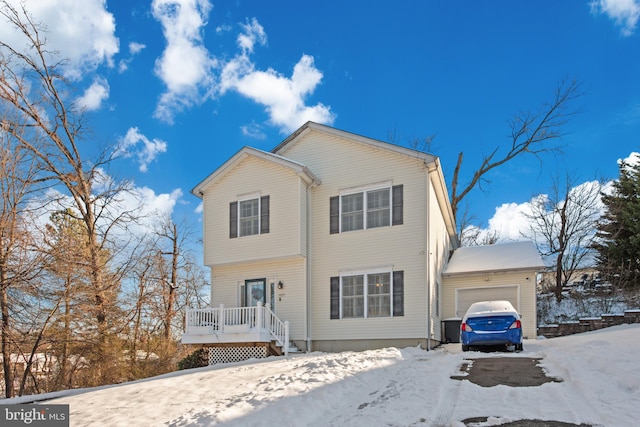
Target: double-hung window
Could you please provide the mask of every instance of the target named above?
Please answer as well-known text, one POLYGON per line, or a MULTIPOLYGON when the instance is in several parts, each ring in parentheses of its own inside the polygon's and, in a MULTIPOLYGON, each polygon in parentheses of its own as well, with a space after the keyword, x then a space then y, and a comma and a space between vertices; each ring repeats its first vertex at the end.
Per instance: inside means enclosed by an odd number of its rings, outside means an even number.
POLYGON ((330 286, 331 302, 331 319, 337 319, 385 317, 404 316, 404 275, 402 271, 378 271, 380 272, 348 274, 331 278, 330 286))
POLYGON ((246 198, 238 201, 231 202, 229 212, 230 238, 234 238, 267 233, 269 232, 269 213, 270 199, 268 195, 250 198, 246 198))
POLYGON ((238 202, 239 216, 239 236, 254 235, 259 233, 259 199, 254 199, 238 202))
POLYGON ((330 198, 330 234, 403 224, 403 185, 392 186, 388 184, 382 186, 346 191, 341 195, 330 198))

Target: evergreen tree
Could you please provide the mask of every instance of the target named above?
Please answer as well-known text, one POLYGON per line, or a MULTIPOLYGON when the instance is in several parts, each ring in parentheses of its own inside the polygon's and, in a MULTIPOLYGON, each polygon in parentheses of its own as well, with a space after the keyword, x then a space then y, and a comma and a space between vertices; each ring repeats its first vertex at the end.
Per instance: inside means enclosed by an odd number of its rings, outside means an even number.
POLYGON ((632 164, 622 161, 619 166, 619 179, 613 182, 613 191, 609 194, 602 194, 602 200, 605 206, 605 212, 600 223, 597 228, 597 240, 594 246, 597 251, 597 261, 598 267, 605 278, 616 287, 631 288, 640 288, 640 163, 636 162, 632 164))

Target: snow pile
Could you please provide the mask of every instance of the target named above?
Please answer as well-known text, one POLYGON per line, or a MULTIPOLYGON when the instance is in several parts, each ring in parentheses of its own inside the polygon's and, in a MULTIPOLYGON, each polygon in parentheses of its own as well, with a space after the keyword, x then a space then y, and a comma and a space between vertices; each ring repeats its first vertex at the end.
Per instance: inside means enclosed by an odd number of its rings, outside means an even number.
POLYGON ((640 325, 624 325, 589 333, 546 340, 525 340, 523 353, 462 353, 459 344, 449 344, 429 352, 416 348, 336 353, 313 353, 281 358, 271 358, 177 372, 145 380, 71 394, 48 402, 59 404, 70 404, 71 426, 159 426, 201 426, 221 424, 228 426, 319 426, 436 425, 463 426, 462 420, 474 417, 491 417, 483 425, 495 425, 517 419, 539 419, 607 426, 635 425, 640 417, 640 372, 635 365, 640 350, 640 325), (466 380, 454 380, 449 376, 461 374, 459 370, 465 359, 478 357, 521 357, 542 358, 541 364, 548 374, 563 380, 534 387, 480 387, 466 380))

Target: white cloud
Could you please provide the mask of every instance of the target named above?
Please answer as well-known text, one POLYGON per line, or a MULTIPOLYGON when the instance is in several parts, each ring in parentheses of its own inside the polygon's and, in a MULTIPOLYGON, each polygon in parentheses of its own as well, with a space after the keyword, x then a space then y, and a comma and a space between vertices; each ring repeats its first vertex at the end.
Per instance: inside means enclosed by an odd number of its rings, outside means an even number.
MULTIPOLYGON (((533 212, 532 207, 538 205, 542 202, 548 202, 549 198, 548 194, 540 194, 523 203, 505 203, 495 209, 494 215, 489 219, 487 228, 483 229, 473 226, 464 232, 467 236, 474 236, 477 232, 477 238, 472 242, 464 242, 468 244, 476 244, 487 241, 488 237, 496 237, 501 242, 527 239, 531 234, 532 219, 527 218, 532 216, 533 212)), ((611 194, 613 190, 613 181, 602 183, 598 181, 586 181, 570 189, 570 194, 574 196, 574 200, 580 200, 582 195, 602 193, 611 194)), ((596 202, 592 214, 604 214, 605 207, 600 198, 596 202)), ((628 157, 640 161, 639 153, 633 153, 628 157)))
POLYGON ((221 90, 232 89, 264 106, 269 115, 269 122, 278 127, 284 133, 290 133, 308 120, 326 124, 332 124, 335 118, 329 107, 320 103, 313 106, 307 106, 304 102, 307 96, 313 93, 323 76, 321 72, 315 67, 313 57, 305 54, 295 66, 291 78, 286 77, 272 69, 265 71, 254 70, 254 66, 246 55, 240 55, 225 65, 221 78, 221 90))
MULTIPOLYGON (((499 236, 500 240, 508 241, 515 240, 522 240, 524 235, 528 234, 530 228, 530 224, 524 214, 531 212, 531 201, 519 204, 513 203, 506 203, 496 208, 494 215, 489 221, 489 231, 494 232, 499 236)), ((545 197, 543 194, 537 197, 545 197)))
POLYGON ((215 30, 216 34, 221 35, 230 32, 232 29, 233 28, 229 25, 222 25, 215 28, 215 30))
MULTIPOLYGON (((175 207, 183 195, 182 189, 175 189, 169 193, 158 193, 147 187, 133 187, 126 191, 119 193, 117 197, 109 199, 109 205, 104 207, 97 224, 98 228, 105 230, 112 225, 110 221, 116 218, 126 218, 128 213, 132 213, 136 216, 136 220, 116 227, 111 227, 109 240, 113 242, 126 242, 144 237, 161 221, 168 216, 171 216, 175 207)), ((76 211, 75 203, 70 196, 61 193, 54 188, 50 188, 43 198, 29 201, 29 217, 33 224, 33 229, 44 230, 44 226, 49 222, 51 213, 69 208, 76 211)), ((96 192, 104 191, 107 186, 113 183, 113 178, 103 170, 98 169, 94 175, 93 187, 96 192)))
POLYGON ((131 42, 129 45, 129 52, 130 54, 129 58, 121 60, 119 63, 118 70, 121 73, 127 70, 129 65, 133 60, 134 56, 140 53, 147 46, 140 43, 135 42, 131 42))
POLYGON ((149 221, 144 221, 149 227, 153 227, 156 223, 153 217, 162 217, 166 215, 171 215, 179 199, 182 197, 183 193, 181 189, 176 189, 169 193, 156 194, 153 190, 147 187, 138 187, 133 193, 132 202, 140 202, 140 212, 145 218, 149 218, 149 221))
POLYGON ((167 89, 161 96, 155 112, 153 116, 171 124, 175 113, 203 102, 214 94, 215 79, 212 71, 216 64, 216 60, 209 53, 203 44, 202 29, 207 23, 207 19, 212 6, 207 0, 152 0, 152 14, 162 25, 167 44, 161 57, 156 60, 155 73, 164 83, 167 89))
POLYGON ((621 32, 623 36, 629 36, 634 33, 638 20, 640 17, 640 2, 637 0, 595 0, 590 3, 591 7, 592 13, 598 13, 603 14, 614 20, 616 25, 621 28, 621 32))
POLYGON ((140 133, 138 127, 133 127, 128 130, 124 138, 121 139, 118 148, 118 153, 128 157, 134 156, 137 158, 139 165, 139 170, 142 172, 148 172, 148 165, 161 153, 167 152, 167 142, 155 138, 151 140, 144 135, 140 133), (141 143, 141 147, 139 148, 140 143, 141 143))
MULTIPOLYGON (((33 17, 35 22, 48 23, 46 35, 47 42, 46 49, 51 52, 58 51, 68 62, 63 68, 66 77, 76 80, 80 79, 88 72, 92 72, 99 66, 103 64, 113 67, 113 57, 119 50, 119 42, 115 35, 115 20, 113 15, 106 10, 106 0, 29 0, 26 4, 27 12, 33 17)), ((14 46, 21 46, 25 44, 25 38, 10 26, 3 23, 0 27, 0 38, 14 46)), ((11 5, 20 8, 21 0, 8 0, 11 5)))
POLYGON ((131 42, 130 44, 129 42, 129 48, 130 54, 135 55, 139 53, 145 48, 146 48, 146 45, 139 43, 135 42, 131 42))
POLYGON ((86 89, 83 95, 77 101, 79 106, 89 111, 98 110, 101 106, 103 101, 109 97, 109 92, 110 88, 108 83, 105 78, 96 77, 90 87, 86 89))
MULTIPOLYGON (((156 60, 155 73, 164 83, 167 89, 160 97, 154 116, 171 124, 175 114, 232 90, 264 106, 269 116, 268 122, 277 127, 284 133, 291 132, 308 120, 331 125, 336 118, 329 107, 320 103, 309 106, 305 102, 322 80, 323 74, 315 67, 313 56, 303 55, 294 68, 290 78, 270 68, 264 71, 258 69, 250 57, 256 47, 267 45, 267 35, 261 24, 254 17, 241 25, 241 31, 236 40, 240 53, 225 62, 220 71, 218 67, 222 63, 205 48, 202 29, 207 25, 206 21, 212 7, 208 0, 152 0, 153 15, 162 25, 167 44, 161 57, 156 60)), ((214 30, 218 35, 228 31, 229 27, 219 27, 214 30)), ((251 134, 251 128, 244 128, 243 132, 251 134)))
POLYGON ((251 124, 241 126, 241 130, 243 135, 249 137, 253 139, 262 140, 266 139, 266 135, 263 131, 262 126, 254 122, 250 123, 251 124))
POLYGON ((251 21, 247 21, 247 23, 242 25, 244 32, 240 34, 237 39, 238 46, 239 46, 244 54, 254 53, 253 52, 256 42, 261 45, 265 45, 267 41, 267 37, 264 29, 254 17, 251 21))

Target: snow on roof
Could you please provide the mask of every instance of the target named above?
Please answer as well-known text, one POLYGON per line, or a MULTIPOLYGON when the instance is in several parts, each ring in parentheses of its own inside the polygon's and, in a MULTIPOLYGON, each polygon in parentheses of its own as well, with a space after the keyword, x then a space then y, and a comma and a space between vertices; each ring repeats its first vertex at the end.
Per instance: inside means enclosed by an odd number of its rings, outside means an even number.
POLYGON ((491 245, 466 247, 462 247, 455 250, 443 274, 457 274, 478 272, 544 268, 544 264, 538 252, 534 243, 530 241, 518 241, 491 245))

